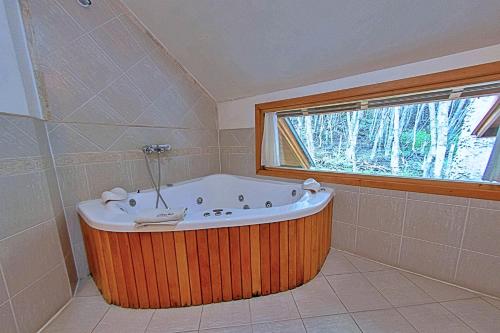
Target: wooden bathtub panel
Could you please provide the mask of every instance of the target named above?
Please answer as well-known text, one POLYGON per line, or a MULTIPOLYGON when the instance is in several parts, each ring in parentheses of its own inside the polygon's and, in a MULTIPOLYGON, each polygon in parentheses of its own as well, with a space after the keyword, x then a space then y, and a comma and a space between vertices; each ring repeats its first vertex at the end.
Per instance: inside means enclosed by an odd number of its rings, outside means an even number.
POLYGON ((304 267, 304 275, 303 282, 305 283, 311 279, 311 274, 312 248, 311 244, 312 238, 312 223, 314 218, 311 216, 309 216, 304 219, 304 259, 303 263, 304 267))
POLYGON ((213 302, 218 302, 222 301, 222 291, 221 270, 221 266, 219 252, 219 238, 217 229, 210 229, 207 231, 208 245, 208 249, 210 260, 210 273, 212 294, 213 302))
POLYGON ((301 218, 297 220, 297 231, 296 235, 297 245, 297 250, 296 269, 297 281, 297 285, 302 285, 304 282, 304 250, 305 228, 305 218, 301 218))
POLYGON ((156 275, 155 262, 154 257, 151 237, 151 233, 140 233, 140 237, 143 260, 146 283, 148 294, 149 306, 152 308, 159 308, 160 304, 160 300, 158 292, 158 285, 156 275))
POLYGON ((200 282, 200 278, 198 256, 197 242, 196 235, 196 231, 185 231, 185 235, 187 255, 188 266, 189 274, 189 282, 191 293, 191 305, 199 305, 203 303, 202 298, 200 282))
POLYGON ((271 293, 271 275, 270 252, 270 224, 263 224, 259 225, 260 229, 260 247, 261 279, 261 287, 262 295, 267 295, 271 293))
POLYGON ((106 266, 104 255, 103 248, 100 235, 100 231, 96 229, 92 229, 93 239, 94 237, 95 243, 96 252, 99 268, 100 276, 99 287, 102 292, 104 299, 109 303, 111 303, 111 290, 108 281, 106 266))
POLYGON ((187 256, 186 247, 185 234, 182 230, 178 232, 174 232, 174 240, 175 248, 177 259, 177 263, 179 282, 180 296, 181 302, 181 306, 186 306, 191 305, 191 293, 189 275, 187 256))
POLYGON ((121 257, 124 276, 126 285, 127 293, 128 298, 130 307, 135 308, 140 308, 139 301, 136 285, 130 248, 129 238, 127 233, 116 233, 118 241, 120 257, 121 257))
POLYGON ((208 304, 213 302, 212 293, 212 288, 210 270, 210 264, 208 243, 207 234, 207 230, 197 230, 196 232, 198 255, 199 266, 200 276, 200 284, 202 296, 202 300, 203 304, 208 304))
POLYGON ((269 294, 292 289, 312 279, 320 270, 330 249, 331 239, 333 206, 330 202, 323 210, 316 214, 301 219, 247 226, 227 227, 204 230, 164 232, 137 232, 121 233, 96 230, 81 220, 81 227, 91 272, 106 301, 123 307, 140 308, 164 308, 213 303, 269 294))
POLYGON ((161 308, 165 308, 170 307, 170 294, 168 286, 168 281, 166 265, 165 259, 164 252, 163 242, 161 233, 151 233, 151 238, 154 260, 158 293, 160 306, 161 308))
POLYGON ((280 272, 279 276, 280 278, 280 285, 279 287, 280 291, 284 291, 288 290, 289 265, 288 264, 289 257, 288 248, 288 222, 279 222, 279 252, 280 272))
POLYGON ((229 245, 229 233, 228 228, 219 228, 219 254, 221 266, 221 272, 222 292, 223 300, 226 301, 232 300, 231 270, 230 250, 229 245))
POLYGON ((242 290, 241 267, 240 240, 239 227, 229 228, 230 252, 231 272, 232 297, 235 301, 242 298, 242 290))
POLYGON ((288 289, 292 289, 296 287, 297 283, 297 236, 296 232, 297 228, 297 220, 291 220, 288 224, 288 289))
POLYGON ((109 232, 109 241, 111 252, 111 256, 113 261, 115 277, 119 299, 119 304, 124 306, 122 307, 130 307, 128 299, 127 290, 127 286, 123 269, 122 259, 120 253, 117 233, 113 232, 109 232))
POLYGON ((252 286, 251 263, 250 240, 250 226, 239 226, 240 233, 241 269, 242 293, 242 298, 250 298, 252 295, 252 286))
POLYGON ((262 292, 261 285, 261 273, 260 250, 260 230, 259 225, 250 225, 250 240, 251 262, 251 272, 252 292, 252 296, 260 296, 262 292))
POLYGON ((139 233, 129 233, 129 240, 132 258, 132 262, 133 266, 135 279, 137 290, 140 308, 149 308, 149 301, 148 294, 147 285, 141 247, 140 237, 139 233))
POLYGON ((177 256, 175 248, 174 233, 172 232, 164 232, 166 233, 161 233, 162 235, 164 254, 166 265, 166 267, 171 306, 176 307, 181 306, 181 301, 180 292, 177 263, 177 256))

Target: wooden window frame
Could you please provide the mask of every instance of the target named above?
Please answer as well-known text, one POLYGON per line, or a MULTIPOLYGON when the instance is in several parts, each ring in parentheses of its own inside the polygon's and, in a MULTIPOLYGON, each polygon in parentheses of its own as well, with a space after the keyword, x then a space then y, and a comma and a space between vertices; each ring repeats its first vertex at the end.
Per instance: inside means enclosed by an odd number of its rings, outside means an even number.
POLYGON ((398 95, 484 83, 500 80, 500 61, 489 63, 408 78, 307 96, 255 104, 256 175, 298 179, 314 178, 323 182, 395 190, 454 196, 484 199, 500 201, 500 184, 490 184, 486 183, 428 179, 421 179, 386 176, 378 176, 334 172, 330 171, 316 171, 287 168, 264 167, 261 163, 261 149, 263 132, 264 116, 266 112, 271 112, 312 107, 316 106, 398 95))

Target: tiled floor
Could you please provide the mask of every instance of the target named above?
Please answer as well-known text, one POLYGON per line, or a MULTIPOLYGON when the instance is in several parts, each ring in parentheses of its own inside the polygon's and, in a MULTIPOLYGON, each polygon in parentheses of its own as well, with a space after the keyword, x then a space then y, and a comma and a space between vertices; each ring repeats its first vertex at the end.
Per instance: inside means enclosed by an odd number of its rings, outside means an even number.
POLYGON ((365 259, 342 252, 332 250, 320 274, 312 281, 292 291, 246 300, 175 309, 153 310, 131 310, 108 305, 103 301, 91 279, 81 281, 76 296, 54 321, 43 332, 70 332, 74 333, 107 332, 129 333, 200 332, 235 332, 239 333, 256 332, 362 332, 366 333, 415 332, 496 332, 500 332, 500 301, 480 296, 461 289, 425 278, 396 270, 365 259))

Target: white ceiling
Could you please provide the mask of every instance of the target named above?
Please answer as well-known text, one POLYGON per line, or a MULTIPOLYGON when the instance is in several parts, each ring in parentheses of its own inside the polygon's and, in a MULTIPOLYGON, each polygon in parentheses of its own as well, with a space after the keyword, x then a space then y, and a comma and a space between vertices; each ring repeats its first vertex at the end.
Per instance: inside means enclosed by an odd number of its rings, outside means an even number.
POLYGON ((171 54, 220 102, 334 79, 500 43, 500 0, 291 0, 123 0, 135 14, 168 49, 171 54))

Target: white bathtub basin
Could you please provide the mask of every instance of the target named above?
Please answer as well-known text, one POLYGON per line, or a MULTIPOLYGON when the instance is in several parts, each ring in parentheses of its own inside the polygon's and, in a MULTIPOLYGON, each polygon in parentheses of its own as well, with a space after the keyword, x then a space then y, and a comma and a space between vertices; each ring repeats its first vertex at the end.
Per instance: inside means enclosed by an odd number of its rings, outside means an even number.
POLYGON ((136 228, 134 222, 136 216, 144 209, 153 208, 156 201, 156 192, 150 190, 139 193, 129 193, 128 200, 103 204, 100 199, 81 202, 76 206, 80 215, 89 225, 97 229, 108 231, 127 232, 133 231, 138 232, 190 230, 247 225, 282 221, 296 219, 314 214, 322 210, 333 197, 334 191, 330 188, 323 188, 321 192, 313 193, 302 190, 301 184, 274 181, 221 174, 217 174, 179 183, 161 189, 162 196, 171 208, 188 208, 186 217, 175 226, 158 225, 136 228), (135 206, 130 205, 131 200, 135 201, 135 206), (248 208, 244 209, 246 204, 248 208))

